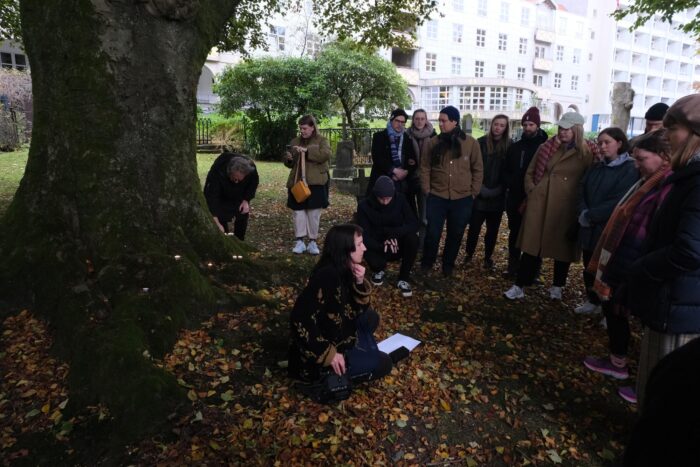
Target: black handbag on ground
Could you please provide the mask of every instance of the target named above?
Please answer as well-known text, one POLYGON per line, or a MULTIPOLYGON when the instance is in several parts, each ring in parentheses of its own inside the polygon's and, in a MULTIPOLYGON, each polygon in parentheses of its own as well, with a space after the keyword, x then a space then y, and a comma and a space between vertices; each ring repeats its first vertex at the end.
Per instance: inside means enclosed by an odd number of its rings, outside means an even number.
POLYGON ((317 402, 324 404, 332 404, 349 398, 352 392, 352 383, 347 371, 342 375, 338 375, 332 370, 328 370, 323 372, 319 379, 316 381, 302 385, 300 387, 301 392, 317 402))

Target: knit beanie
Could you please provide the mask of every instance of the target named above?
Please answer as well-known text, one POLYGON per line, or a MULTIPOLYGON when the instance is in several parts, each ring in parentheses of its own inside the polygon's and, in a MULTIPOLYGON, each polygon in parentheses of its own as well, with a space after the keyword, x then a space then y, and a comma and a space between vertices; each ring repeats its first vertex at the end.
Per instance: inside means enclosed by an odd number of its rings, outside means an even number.
POLYGON ((521 122, 523 124, 527 122, 531 122, 535 123, 538 128, 541 123, 540 114, 538 108, 533 106, 528 109, 522 117, 521 122))
POLYGON ((656 103, 650 107, 645 114, 644 119, 652 121, 662 121, 665 115, 669 108, 668 104, 662 103, 656 103))
POLYGON ((402 116, 407 120, 409 119, 408 115, 405 111, 405 110, 401 108, 397 108, 392 111, 390 115, 390 119, 388 120, 393 121, 396 117, 400 116, 402 116))
POLYGON ((379 198, 393 197, 395 193, 395 188, 393 180, 386 175, 382 175, 376 180, 372 191, 375 196, 379 198))
POLYGON ((693 133, 700 135, 700 94, 691 94, 678 99, 668 110, 664 119, 664 126, 668 127, 672 125, 674 121, 690 128, 693 133))
POLYGON ((458 109, 453 106, 450 105, 445 107, 441 110, 440 111, 441 114, 445 114, 448 118, 451 121, 458 122, 459 124, 460 118, 460 113, 458 109))

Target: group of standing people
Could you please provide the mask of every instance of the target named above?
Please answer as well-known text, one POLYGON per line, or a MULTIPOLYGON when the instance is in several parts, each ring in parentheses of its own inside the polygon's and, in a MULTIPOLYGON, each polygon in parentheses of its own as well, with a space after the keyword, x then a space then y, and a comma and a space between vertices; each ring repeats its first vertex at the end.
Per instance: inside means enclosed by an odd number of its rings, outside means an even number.
MULTIPOLYGON (((370 289, 385 282, 387 261, 401 260, 397 286, 404 297, 411 297, 410 273, 422 247, 421 269, 426 273, 433 269, 445 223, 446 233, 441 261, 443 275, 451 276, 466 228, 465 262, 472 261, 482 226, 486 223, 483 266, 490 269, 503 212, 508 216, 508 266, 505 275, 516 281, 503 295, 512 300, 525 298, 526 289, 538 279, 543 259, 552 259, 554 272, 549 297, 561 301, 571 263, 583 258, 587 301, 574 310, 585 315, 602 311, 607 325, 609 356, 584 358, 586 368, 619 379, 629 378, 628 355, 631 315, 640 319, 644 327, 636 386, 620 387, 619 396, 642 405, 641 419, 628 452, 629 459, 654 458, 647 441, 657 422, 670 419, 665 408, 679 375, 670 369, 698 365, 687 354, 700 346, 688 346, 688 352, 672 352, 700 336, 700 94, 680 98, 672 107, 657 103, 647 111, 647 132, 629 142, 623 130, 612 127, 599 132, 596 143, 584 139, 582 116, 570 110, 559 119, 557 133, 550 140, 540 127, 540 112, 533 106, 522 117, 522 138, 512 143, 506 115, 494 116, 487 134, 477 141, 461 129, 459 111, 450 105, 439 112, 437 135, 423 110, 414 111, 410 128, 405 129, 409 117, 401 108, 393 111, 385 129, 374 135, 372 149, 373 164, 367 197, 358 204, 357 223, 332 227, 326 238, 321 257, 291 314, 290 375, 309 381, 317 377, 324 368, 360 379, 374 379, 390 372, 393 360, 377 348, 373 335, 380 318, 369 306, 370 289), (363 260, 370 268, 371 280, 366 280, 363 260)), ((288 205, 293 211, 296 241, 294 253, 320 254, 317 241, 321 210, 328 206, 330 144, 318 132, 314 118, 306 116, 299 120, 300 136, 291 141, 284 159, 290 168, 288 205), (298 181, 300 164, 311 195, 301 203, 292 196, 291 187, 298 181)), ((243 238, 250 203, 258 181, 254 163, 242 156, 225 152, 213 163, 204 191, 215 222, 221 230, 243 238), (229 207, 216 200, 222 196, 234 196, 238 201, 229 207)), ((665 436, 665 442, 678 447, 680 440, 665 436)))

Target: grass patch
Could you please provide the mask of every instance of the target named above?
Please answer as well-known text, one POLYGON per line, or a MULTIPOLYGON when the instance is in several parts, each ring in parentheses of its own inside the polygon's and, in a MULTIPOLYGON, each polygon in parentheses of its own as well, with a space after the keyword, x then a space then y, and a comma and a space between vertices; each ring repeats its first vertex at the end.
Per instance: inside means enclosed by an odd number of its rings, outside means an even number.
POLYGON ((11 152, 0 152, 0 214, 4 213, 13 197, 18 187, 26 166, 28 151, 28 146, 17 151, 11 152))

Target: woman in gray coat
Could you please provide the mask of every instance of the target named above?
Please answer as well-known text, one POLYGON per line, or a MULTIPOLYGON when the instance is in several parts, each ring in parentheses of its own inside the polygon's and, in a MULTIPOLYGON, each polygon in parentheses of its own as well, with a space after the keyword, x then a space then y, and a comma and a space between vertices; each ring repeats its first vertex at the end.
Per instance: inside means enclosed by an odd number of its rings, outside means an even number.
POLYGON ((578 202, 578 220, 579 226, 578 239, 582 252, 584 267, 583 277, 587 295, 587 301, 575 309, 576 314, 590 314, 600 311, 600 301, 593 289, 594 277, 592 273, 587 272, 587 268, 601 234, 615 207, 629 189, 639 178, 639 172, 635 167, 634 162, 628 153, 629 143, 623 131, 615 126, 603 130, 598 134, 597 142, 602 160, 591 167, 586 173, 581 181, 578 202))

